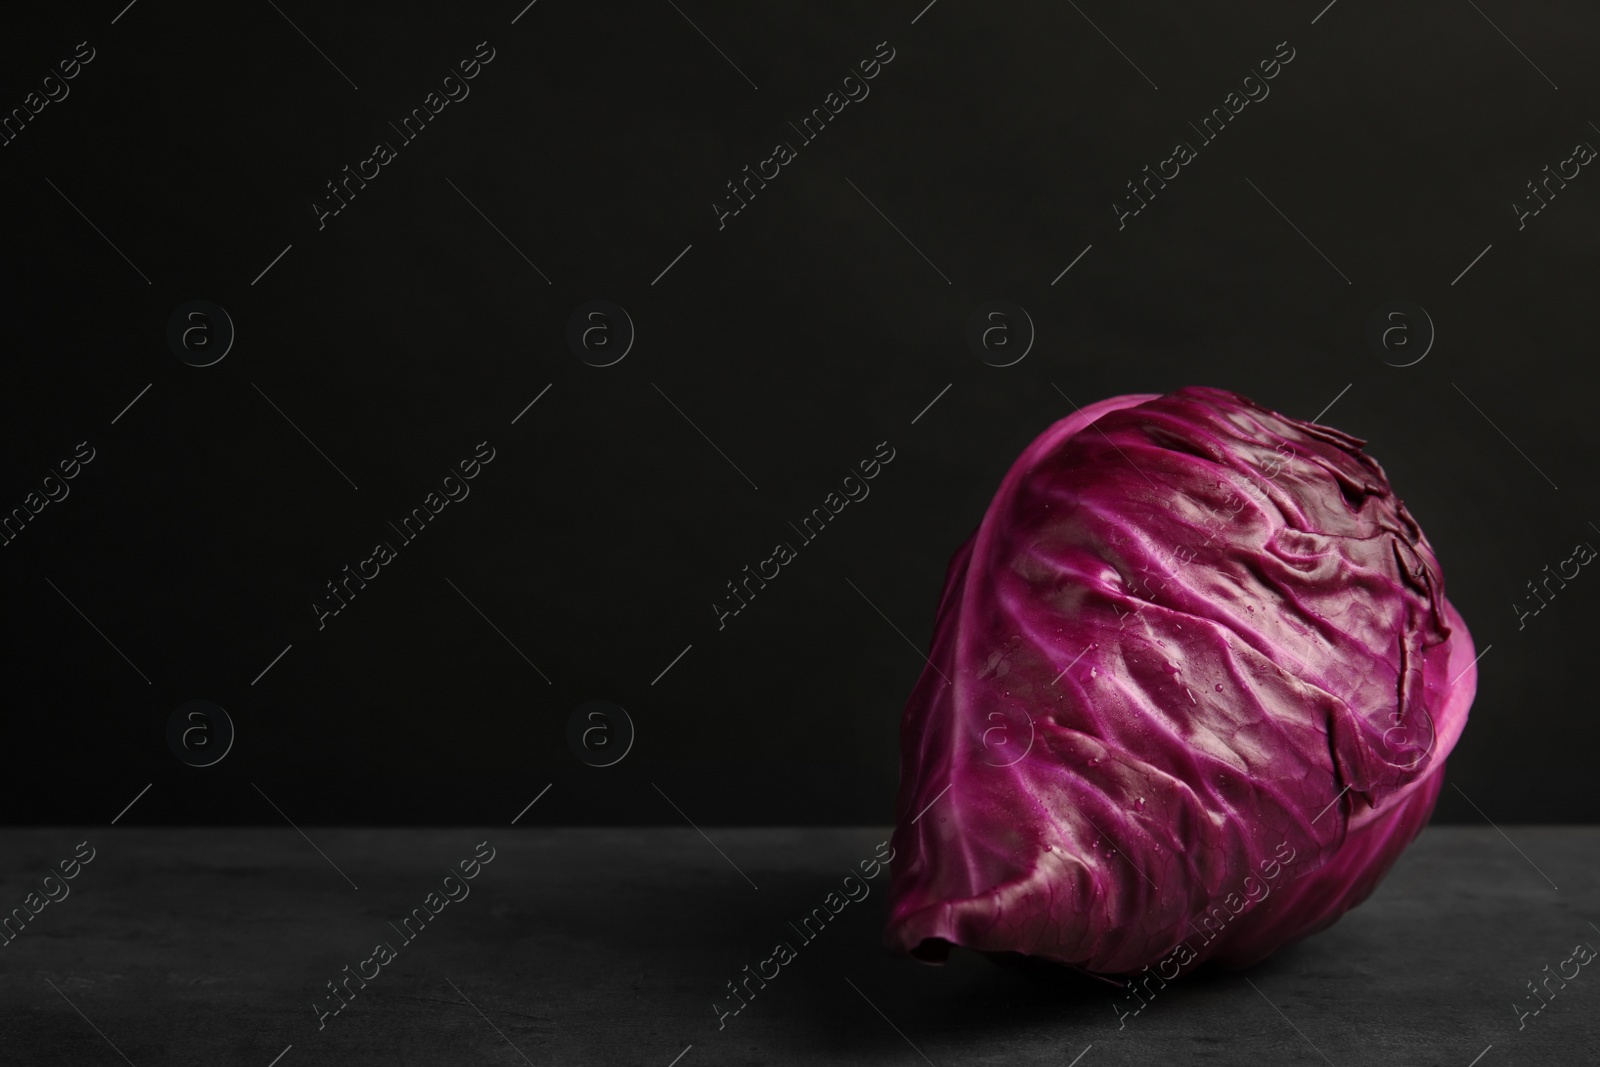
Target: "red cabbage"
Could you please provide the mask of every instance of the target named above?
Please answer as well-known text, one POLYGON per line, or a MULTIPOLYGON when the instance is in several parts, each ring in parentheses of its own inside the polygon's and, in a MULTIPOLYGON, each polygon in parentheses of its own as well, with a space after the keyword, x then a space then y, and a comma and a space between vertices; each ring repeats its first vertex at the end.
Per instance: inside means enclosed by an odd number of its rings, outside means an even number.
POLYGON ((1051 960, 1097 974, 1124 975, 1169 958, 1242 967, 1324 927, 1366 898, 1428 819, 1476 688, 1473 646, 1464 621, 1445 598, 1440 568, 1428 540, 1356 437, 1272 412, 1235 393, 1193 386, 1166 396, 1132 395, 1102 400, 1052 425, 1013 464, 977 530, 950 561, 928 662, 905 707, 887 945, 926 961, 943 961, 952 945, 1051 960))

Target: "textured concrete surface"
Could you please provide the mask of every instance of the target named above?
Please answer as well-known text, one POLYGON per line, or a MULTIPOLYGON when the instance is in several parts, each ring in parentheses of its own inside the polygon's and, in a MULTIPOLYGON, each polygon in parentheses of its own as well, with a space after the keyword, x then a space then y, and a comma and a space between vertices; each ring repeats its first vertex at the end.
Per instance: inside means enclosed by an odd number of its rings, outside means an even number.
POLYGON ((892 959, 877 947, 886 876, 807 943, 792 929, 888 837, 883 829, 716 830, 664 830, 518 827, 410 831, 308 828, 311 843, 291 829, 177 830, 114 828, 5 830, 0 905, 16 908, 85 839, 95 856, 0 952, 0 1062, 8 1066, 137 1064, 338 1065, 571 1064, 767 1064, 1241 1064, 1427 1065, 1594 1064, 1600 1057, 1600 967, 1586 967, 1520 1028, 1516 1006, 1534 1007, 1526 984, 1557 970, 1581 940, 1600 947, 1600 829, 1519 827, 1429 828, 1371 900, 1331 929, 1242 974, 1200 972, 1165 989, 1119 1030, 1113 989, 1087 979, 1008 968, 963 952, 942 969, 892 959), (495 857, 407 944, 394 927, 486 840, 495 857), (733 1005, 725 985, 768 958, 780 939, 797 951, 762 991, 720 1029, 713 1004, 733 1005), (318 1020, 345 965, 377 975, 337 1014, 318 1020), (364 963, 381 941, 398 950, 388 964, 364 963))

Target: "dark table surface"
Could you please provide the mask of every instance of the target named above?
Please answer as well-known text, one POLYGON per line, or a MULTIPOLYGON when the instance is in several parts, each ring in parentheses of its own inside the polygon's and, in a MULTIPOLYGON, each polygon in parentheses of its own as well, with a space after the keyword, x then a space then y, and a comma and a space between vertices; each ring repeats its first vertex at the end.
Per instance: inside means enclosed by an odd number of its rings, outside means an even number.
POLYGON ((1600 1060, 1600 968, 1583 968, 1542 1011, 1519 1022, 1515 1006, 1533 1007, 1526 984, 1556 969, 1580 941, 1600 946, 1599 828, 1429 827, 1372 899, 1331 928, 1243 974, 1202 970, 1164 990, 1120 1028, 1111 987, 1070 974, 1035 975, 959 951, 942 969, 901 961, 878 948, 887 877, 807 943, 791 929, 888 836, 885 829, 550 829, 524 826, 434 830, 294 829, 16 829, 4 831, 3 907, 17 907, 84 840, 95 856, 0 952, 0 1065, 231 1064, 508 1064, 719 1064, 1149 1064, 1156 1063, 1398 1065, 1592 1064, 1600 1060), (408 945, 392 928, 485 840, 495 857, 408 945), (768 957, 781 939, 797 954, 742 1012, 719 1023, 712 1004, 733 1004, 724 985, 768 957), (345 966, 379 971, 342 1011, 319 1022, 316 1008, 345 966), (398 950, 387 965, 362 964, 381 940, 398 950))

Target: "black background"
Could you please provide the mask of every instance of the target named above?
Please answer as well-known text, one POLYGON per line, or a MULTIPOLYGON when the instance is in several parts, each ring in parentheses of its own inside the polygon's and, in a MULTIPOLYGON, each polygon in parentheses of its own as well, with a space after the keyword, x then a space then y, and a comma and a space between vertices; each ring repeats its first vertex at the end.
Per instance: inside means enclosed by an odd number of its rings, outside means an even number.
POLYGON ((84 39, 97 56, 0 156, 3 233, 0 510, 10 510, 84 439, 98 456, 0 555, 6 625, 4 820, 103 823, 153 782, 122 824, 230 822, 297 823, 447 823, 507 820, 543 789, 541 822, 682 823, 663 794, 698 823, 884 823, 892 817, 899 712, 921 664, 945 567, 1019 450, 1076 402, 1200 383, 1235 389, 1287 414, 1324 421, 1364 438, 1430 536, 1483 658, 1478 699, 1438 807, 1441 821, 1593 822, 1595 596, 1586 573, 1520 632, 1511 601, 1596 531, 1592 323, 1597 195, 1588 168, 1520 232, 1511 203, 1581 140, 1600 143, 1592 57, 1600 11, 1564 4, 1213 4, 896 4, 571 3, 438 5, 194 4, 112 3, 0 6, 0 106, 9 111, 84 39), (498 451, 470 491, 320 633, 310 602, 485 439, 498 451), (897 456, 857 503, 721 633, 710 603, 883 440, 897 456), (485 39, 497 54, 456 102, 320 232, 311 203, 485 39), (1270 87, 1120 232, 1111 204, 1283 40, 1296 52, 1270 87), (869 88, 720 232, 711 203, 883 41, 896 51, 869 88), (223 704, 239 729, 229 758, 205 770, 183 766, 165 746, 167 715, 191 697, 223 704), (626 706, 639 732, 627 759, 605 770, 580 764, 564 740, 568 714, 592 697, 626 706), (225 306, 239 331, 228 358, 203 370, 180 363, 164 341, 169 313, 193 297, 225 306), (626 360, 599 370, 567 351, 567 316, 594 297, 625 306, 639 334, 626 360), (967 316, 996 297, 1028 309, 1038 341, 1017 366, 986 366, 965 344, 967 316), (1372 310, 1398 298, 1426 307, 1439 339, 1419 365, 1388 367, 1363 340, 1372 310))

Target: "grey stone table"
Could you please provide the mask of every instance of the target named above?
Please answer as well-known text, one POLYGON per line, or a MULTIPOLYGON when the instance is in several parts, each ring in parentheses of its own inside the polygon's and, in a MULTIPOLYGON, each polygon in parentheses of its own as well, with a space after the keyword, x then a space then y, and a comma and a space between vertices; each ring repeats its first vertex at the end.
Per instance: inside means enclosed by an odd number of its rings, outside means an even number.
POLYGON ((1599 830, 1591 828, 1428 828, 1373 898, 1329 930, 1242 974, 1200 971, 1160 992, 1139 1015, 1119 1022, 1110 987, 1082 977, 1009 968, 961 951, 942 969, 898 960, 878 948, 886 875, 805 939, 798 927, 888 835, 883 829, 551 829, 520 827, 432 830, 286 829, 170 830, 114 828, 5 830, 0 907, 40 907, 0 950, 0 1065, 30 1065, 538 1065, 1041 1064, 1107 1067, 1114 1064, 1553 1065, 1600 1063, 1600 966, 1582 968, 1535 1016, 1527 984, 1554 972, 1581 940, 1600 947, 1599 830), (728 983, 745 979, 745 966, 774 975, 736 1016, 728 983), (768 963, 779 940, 794 949, 787 961, 768 963), (43 881, 65 859, 76 877, 43 881), (475 878, 450 878, 464 860, 475 878), (94 857, 72 869, 73 853, 94 857))

